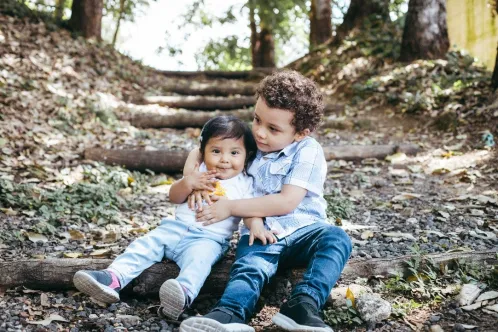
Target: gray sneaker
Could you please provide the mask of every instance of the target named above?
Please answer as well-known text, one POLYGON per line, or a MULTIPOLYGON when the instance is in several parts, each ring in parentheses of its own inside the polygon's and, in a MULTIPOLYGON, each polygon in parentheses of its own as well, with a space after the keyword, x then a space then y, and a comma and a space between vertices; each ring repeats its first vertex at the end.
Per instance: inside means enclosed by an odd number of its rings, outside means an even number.
POLYGON ((99 271, 90 271, 83 270, 76 272, 73 278, 73 282, 76 288, 82 292, 101 302, 110 303, 118 302, 120 299, 119 295, 120 287, 118 286, 113 286, 113 281, 110 272, 105 270, 99 271))
POLYGON ((204 316, 200 316, 192 317, 183 321, 179 329, 180 332, 255 332, 254 328, 245 324, 244 321, 236 316, 230 311, 224 308, 216 308, 204 316))
POLYGON ((169 279, 164 282, 161 287, 159 293, 161 303, 161 307, 159 309, 159 315, 163 315, 170 319, 177 320, 178 318, 187 306, 187 296, 183 288, 179 282, 175 279, 169 279))

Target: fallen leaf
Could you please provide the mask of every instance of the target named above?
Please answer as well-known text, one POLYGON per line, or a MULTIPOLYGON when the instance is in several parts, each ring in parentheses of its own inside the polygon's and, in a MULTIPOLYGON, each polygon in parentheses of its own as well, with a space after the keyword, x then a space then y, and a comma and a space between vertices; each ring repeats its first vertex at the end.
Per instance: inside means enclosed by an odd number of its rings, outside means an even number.
POLYGON ((365 231, 361 234, 361 238, 364 240, 366 240, 373 237, 374 235, 373 231, 367 230, 365 231))
POLYGON ((7 215, 9 215, 14 216, 18 214, 18 212, 13 210, 11 209, 13 208, 0 208, 0 212, 1 211, 7 215))
POLYGON ((394 164, 397 163, 399 163, 407 159, 407 157, 405 153, 400 152, 389 156, 385 157, 385 160, 390 162, 394 164))
POLYGON ((51 305, 50 304, 49 299, 46 293, 41 293, 40 297, 40 301, 41 305, 46 307, 51 305))
POLYGON ((346 295, 345 297, 351 301, 352 307, 355 307, 355 298, 353 293, 350 289, 349 286, 346 291, 346 295))
POLYGON ((69 252, 67 253, 63 253, 63 256, 67 258, 78 258, 82 256, 82 253, 73 252, 69 252))
POLYGON ((109 249, 99 249, 97 250, 96 250, 91 253, 90 252, 90 256, 107 256, 111 254, 111 250, 109 249))
POLYGON ((53 321, 70 322, 58 314, 51 314, 51 315, 43 320, 37 321, 26 321, 27 323, 32 324, 47 326, 48 325, 53 321))
POLYGON ((29 240, 33 242, 36 242, 41 241, 45 243, 46 242, 48 242, 48 238, 45 236, 41 234, 32 232, 27 232, 26 234, 29 240))
POLYGON ((68 231, 70 235, 72 240, 81 240, 85 239, 85 236, 81 231, 73 229, 71 229, 68 231))
POLYGON ((381 234, 384 236, 398 238, 405 238, 411 240, 416 241, 416 239, 413 235, 409 233, 395 232, 385 232, 381 234))
POLYGON ((392 198, 392 201, 396 202, 401 201, 408 200, 416 198, 420 198, 424 195, 412 193, 402 193, 392 198))

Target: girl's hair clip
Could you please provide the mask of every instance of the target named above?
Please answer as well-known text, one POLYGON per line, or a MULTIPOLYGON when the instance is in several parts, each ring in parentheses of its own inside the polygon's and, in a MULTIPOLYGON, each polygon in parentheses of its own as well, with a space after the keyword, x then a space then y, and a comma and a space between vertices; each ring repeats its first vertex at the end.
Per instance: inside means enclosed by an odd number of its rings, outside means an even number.
POLYGON ((201 132, 201 135, 199 137, 199 142, 202 142, 203 139, 202 134, 201 132))

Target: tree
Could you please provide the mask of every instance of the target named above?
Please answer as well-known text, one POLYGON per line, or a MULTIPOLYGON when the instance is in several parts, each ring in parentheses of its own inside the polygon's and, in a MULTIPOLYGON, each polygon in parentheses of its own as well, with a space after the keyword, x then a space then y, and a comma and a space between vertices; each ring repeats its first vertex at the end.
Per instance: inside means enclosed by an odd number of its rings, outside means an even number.
MULTIPOLYGON (((216 17, 205 9, 205 4, 203 0, 196 0, 190 6, 188 10, 183 16, 183 23, 179 25, 179 30, 186 30, 187 25, 199 29, 217 24, 228 24, 240 20, 234 13, 239 12, 248 18, 248 36, 227 36, 216 40, 212 40, 207 43, 205 48, 201 50, 203 54, 196 57, 200 69, 205 68, 208 59, 210 69, 223 68, 244 68, 251 65, 255 67, 275 67, 278 55, 285 43, 292 39, 307 40, 307 36, 301 27, 296 28, 296 22, 308 17, 309 10, 306 6, 306 0, 247 0, 240 5, 233 5, 220 17, 216 17), (221 46, 231 46, 235 45, 244 49, 235 51, 221 46), (248 52, 251 57, 246 63, 246 56, 248 52), (228 65, 224 63, 228 58, 232 62, 228 65), (243 46, 248 41, 249 47, 243 46)), ((168 41, 166 46, 160 49, 167 49, 171 55, 181 53, 177 47, 172 47, 168 41)), ((187 33, 185 39, 189 38, 187 33)))
POLYGON ((325 42, 332 37, 332 24, 331 17, 332 13, 331 2, 330 0, 311 0, 311 9, 309 14, 310 20, 310 30, 309 47, 310 51, 315 47, 325 42))
POLYGON ((400 56, 400 61, 412 61, 416 59, 435 59, 444 57, 450 47, 446 21, 446 9, 445 0, 410 0, 408 8, 402 40, 400 56))
POLYGON ((342 23, 338 28, 334 41, 337 45, 352 31, 356 28, 361 29, 367 21, 372 24, 378 22, 383 24, 390 21, 389 14, 389 0, 351 0, 350 4, 342 23))
POLYGON ((101 40, 101 26, 103 10, 103 0, 73 0, 72 7, 72 12, 69 24, 72 30, 81 33, 84 38, 96 38, 97 40, 101 40))
POLYGON ((125 6, 126 0, 120 0, 119 14, 118 15, 116 26, 112 41, 112 46, 115 47, 116 42, 118 34, 120 27, 120 25, 125 13, 125 6))
POLYGON ((54 16, 57 21, 62 21, 64 10, 66 6, 66 0, 56 0, 56 2, 54 16))

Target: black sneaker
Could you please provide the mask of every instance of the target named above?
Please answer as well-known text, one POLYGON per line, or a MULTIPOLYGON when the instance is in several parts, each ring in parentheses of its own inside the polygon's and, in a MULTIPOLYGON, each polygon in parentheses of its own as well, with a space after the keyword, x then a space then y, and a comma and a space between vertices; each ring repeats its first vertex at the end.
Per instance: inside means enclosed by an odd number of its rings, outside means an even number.
POLYGON ((315 300, 309 296, 305 295, 299 295, 283 304, 280 309, 279 313, 272 317, 272 322, 284 330, 291 331, 333 332, 333 329, 324 323, 324 321, 320 318, 317 305, 315 300))
POLYGON ((73 282, 76 288, 82 292, 101 302, 110 303, 118 302, 120 300, 119 293, 120 289, 118 280, 113 282, 113 278, 110 272, 105 270, 97 271, 88 271, 83 270, 76 272, 73 278, 73 282))
POLYGON ((192 317, 183 321, 180 326, 180 332, 254 332, 254 328, 246 325, 244 321, 236 316, 230 311, 224 308, 216 308, 204 316, 192 317))

